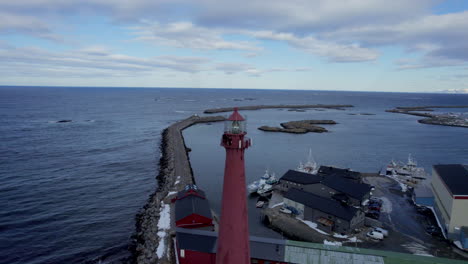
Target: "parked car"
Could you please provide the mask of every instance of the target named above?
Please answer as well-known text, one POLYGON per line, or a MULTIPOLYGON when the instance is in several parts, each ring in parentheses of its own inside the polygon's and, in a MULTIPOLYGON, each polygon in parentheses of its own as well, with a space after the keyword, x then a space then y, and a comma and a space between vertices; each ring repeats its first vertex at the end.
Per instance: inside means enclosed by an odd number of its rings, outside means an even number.
POLYGON ((367 217, 369 217, 375 219, 379 219, 380 216, 380 212, 379 211, 371 210, 369 211, 364 215, 367 217))
POLYGON ((292 212, 292 211, 286 208, 283 207, 279 209, 280 212, 286 214, 291 214, 292 212))
POLYGON ((383 237, 387 237, 389 233, 388 230, 378 227, 377 227, 373 229, 373 231, 381 233, 385 236, 383 237))
POLYGON ((378 232, 372 231, 368 232, 366 235, 369 237, 373 239, 379 240, 383 240, 384 236, 383 234, 378 232))
POLYGON ((383 203, 383 200, 379 198, 375 197, 371 197, 373 198, 370 198, 370 203, 376 203, 380 205, 380 207, 383 203))

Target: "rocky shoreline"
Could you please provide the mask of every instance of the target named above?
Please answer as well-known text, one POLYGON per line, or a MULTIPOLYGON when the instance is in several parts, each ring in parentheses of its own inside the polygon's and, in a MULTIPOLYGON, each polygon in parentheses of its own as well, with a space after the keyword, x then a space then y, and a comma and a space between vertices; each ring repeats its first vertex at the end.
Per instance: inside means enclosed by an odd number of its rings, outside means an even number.
POLYGON ((163 130, 160 148, 161 157, 159 161, 159 172, 156 178, 158 183, 158 188, 149 198, 146 204, 136 217, 136 230, 132 238, 132 242, 130 246, 131 256, 126 263, 150 264, 151 263, 173 263, 172 259, 172 237, 171 235, 174 231, 172 227, 162 229, 160 221, 160 217, 166 206, 170 206, 170 195, 183 189, 186 184, 193 184, 195 181, 189 159, 182 132, 185 129, 195 124, 224 121, 226 117, 220 116, 200 117, 195 115, 175 123, 163 130), (162 248, 164 254, 158 255, 162 248), (164 236, 160 235, 162 233, 168 233, 164 236))
POLYGON ((462 127, 468 127, 468 119, 462 115, 450 114, 440 114, 436 115, 428 112, 434 112, 433 108, 468 108, 468 105, 461 105, 459 106, 429 106, 407 107, 396 107, 395 109, 387 110, 385 111, 387 112, 405 114, 423 117, 426 118, 418 120, 419 123, 435 125, 451 126, 462 127), (420 112, 424 110, 426 112, 420 112))
POLYGON ((332 120, 301 120, 299 121, 293 121, 281 123, 281 127, 262 126, 257 129, 269 132, 280 132, 287 133, 302 134, 310 132, 319 133, 329 132, 326 128, 316 125, 318 124, 333 125, 338 123, 332 120))
MULTIPOLYGON (((316 104, 312 104, 310 105, 261 105, 245 106, 241 106, 237 107, 239 111, 240 110, 249 110, 272 109, 282 109, 280 108, 290 109, 287 111, 293 111, 293 109, 300 109, 323 108, 339 110, 344 110, 343 108, 355 107, 352 105, 330 105, 316 104)), ((224 108, 219 108, 207 109, 203 112, 206 114, 209 114, 225 112, 230 112, 234 110, 234 107, 228 107, 224 108)))

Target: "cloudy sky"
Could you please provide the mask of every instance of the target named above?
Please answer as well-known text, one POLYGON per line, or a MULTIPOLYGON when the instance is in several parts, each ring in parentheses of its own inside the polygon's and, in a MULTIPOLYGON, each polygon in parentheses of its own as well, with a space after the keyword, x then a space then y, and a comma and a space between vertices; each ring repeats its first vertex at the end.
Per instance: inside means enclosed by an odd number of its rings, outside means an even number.
POLYGON ((267 0, 89 0, 0 0, 0 85, 115 86, 299 89, 426 92, 450 90, 468 90, 468 0, 443 0, 267 0))

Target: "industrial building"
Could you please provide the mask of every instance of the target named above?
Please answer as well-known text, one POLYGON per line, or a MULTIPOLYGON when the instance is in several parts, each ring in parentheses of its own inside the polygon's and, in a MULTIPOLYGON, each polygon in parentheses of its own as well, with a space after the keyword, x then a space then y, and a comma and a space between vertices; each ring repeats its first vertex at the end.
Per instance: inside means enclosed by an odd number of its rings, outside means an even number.
POLYGON ((326 198, 333 198, 341 201, 345 200, 350 205, 359 206, 366 200, 370 198, 371 186, 367 184, 357 182, 335 174, 332 174, 325 176, 318 174, 311 174, 292 170, 288 170, 280 179, 278 189, 286 193, 289 189, 294 188, 326 198))
POLYGON ((318 228, 326 232, 346 233, 364 225, 365 215, 361 210, 330 198, 326 198, 307 192, 292 187, 284 196, 284 202, 285 206, 295 208, 298 212, 298 217, 302 219, 318 223, 318 228))
POLYGON ((466 233, 462 232, 468 225, 468 166, 459 164, 450 164, 446 165, 434 165, 431 185, 434 195, 434 210, 443 230, 449 239, 456 241, 462 241, 464 235, 466 239, 466 233))

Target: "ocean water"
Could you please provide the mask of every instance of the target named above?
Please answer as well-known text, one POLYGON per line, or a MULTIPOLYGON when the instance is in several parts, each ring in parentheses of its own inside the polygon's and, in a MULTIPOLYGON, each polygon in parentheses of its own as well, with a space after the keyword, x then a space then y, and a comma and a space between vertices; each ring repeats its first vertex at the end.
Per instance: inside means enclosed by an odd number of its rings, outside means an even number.
MULTIPOLYGON (((253 138, 254 146, 247 151, 247 179, 254 180, 268 167, 279 175, 306 159, 310 147, 318 163, 348 167, 363 171, 376 171, 392 158, 404 160, 410 152, 427 171, 433 163, 468 163, 468 129, 425 125, 416 123, 417 117, 383 112, 384 110, 399 106, 438 105, 453 105, 468 104, 468 95, 340 92, 322 91, 236 90, 210 89, 183 89, 28 87, 0 87, 0 263, 118 263, 128 255, 127 248, 134 230, 135 216, 157 186, 155 179, 159 157, 160 132, 169 124, 193 114, 200 114, 205 108, 241 105, 264 104, 354 104, 354 108, 343 111, 337 110, 294 112, 283 110, 246 111, 249 136, 253 138), (331 133, 296 135, 263 132, 256 129, 259 125, 278 125, 283 121, 301 119, 333 119, 340 124, 328 127, 331 133), (376 115, 348 115, 351 113, 371 113, 376 115), (60 120, 72 120, 72 122, 56 123, 60 120)), ((184 132, 187 145, 193 149, 190 155, 198 185, 206 191, 215 210, 220 210, 215 198, 220 196, 224 159, 223 149, 218 146, 223 124, 192 126, 184 132)), ((449 109, 454 112, 468 109, 449 109)))

